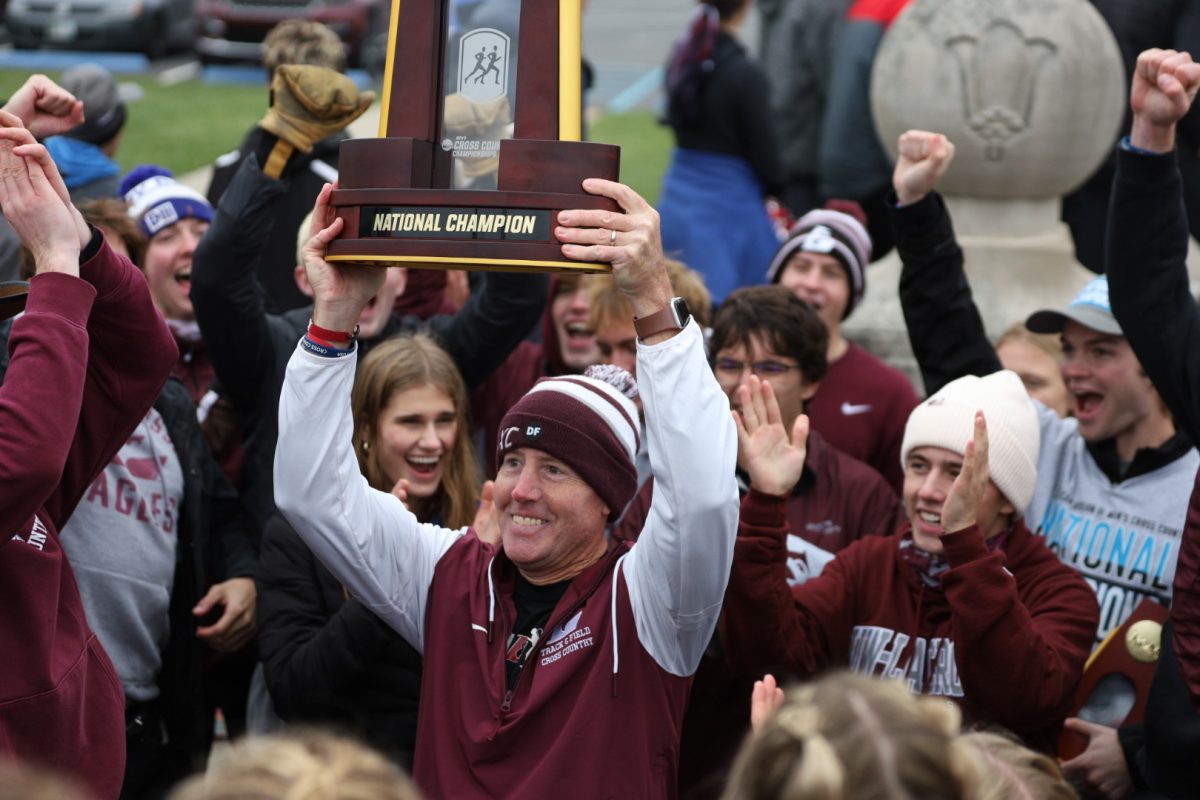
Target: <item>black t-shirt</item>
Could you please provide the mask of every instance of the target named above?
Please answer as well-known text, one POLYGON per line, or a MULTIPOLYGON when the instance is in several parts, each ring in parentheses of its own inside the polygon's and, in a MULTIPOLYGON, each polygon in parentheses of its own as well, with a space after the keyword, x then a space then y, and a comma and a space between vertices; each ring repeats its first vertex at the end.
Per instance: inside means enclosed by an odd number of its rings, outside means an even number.
POLYGON ((514 593, 514 600, 516 608, 516 620, 508 639, 506 654, 506 670, 507 686, 510 690, 515 686, 527 658, 537 647, 553 609, 571 583, 571 579, 547 585, 534 585, 518 573, 514 593))

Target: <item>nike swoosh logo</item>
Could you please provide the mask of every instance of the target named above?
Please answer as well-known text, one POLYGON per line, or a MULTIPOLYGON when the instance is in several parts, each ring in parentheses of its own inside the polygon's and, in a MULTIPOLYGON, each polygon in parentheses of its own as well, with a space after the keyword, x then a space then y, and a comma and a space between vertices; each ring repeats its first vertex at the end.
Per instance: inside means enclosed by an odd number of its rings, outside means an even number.
POLYGON ((843 402, 841 406, 841 413, 846 416, 851 416, 863 414, 871 410, 873 405, 869 404, 852 404, 848 402, 843 402))

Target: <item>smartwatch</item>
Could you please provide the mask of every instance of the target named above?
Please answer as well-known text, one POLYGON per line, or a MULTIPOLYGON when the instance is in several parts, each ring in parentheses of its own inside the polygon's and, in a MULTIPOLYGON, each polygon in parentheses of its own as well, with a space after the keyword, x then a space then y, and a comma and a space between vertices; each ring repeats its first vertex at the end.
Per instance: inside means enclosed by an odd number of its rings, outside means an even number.
POLYGON ((682 330, 692 318, 685 300, 681 297, 675 297, 665 307, 658 311, 642 318, 634 318, 634 326, 639 339, 644 340, 659 333, 682 330))

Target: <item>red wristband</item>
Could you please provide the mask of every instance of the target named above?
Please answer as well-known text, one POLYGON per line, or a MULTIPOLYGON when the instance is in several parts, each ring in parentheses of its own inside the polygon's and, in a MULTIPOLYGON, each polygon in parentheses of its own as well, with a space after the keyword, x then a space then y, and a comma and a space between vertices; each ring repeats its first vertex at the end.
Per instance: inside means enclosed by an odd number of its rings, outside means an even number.
POLYGON ((352 343, 355 341, 358 331, 357 324, 353 332, 334 331, 317 326, 310 318, 307 333, 312 337, 330 343, 338 341, 347 341, 352 343))

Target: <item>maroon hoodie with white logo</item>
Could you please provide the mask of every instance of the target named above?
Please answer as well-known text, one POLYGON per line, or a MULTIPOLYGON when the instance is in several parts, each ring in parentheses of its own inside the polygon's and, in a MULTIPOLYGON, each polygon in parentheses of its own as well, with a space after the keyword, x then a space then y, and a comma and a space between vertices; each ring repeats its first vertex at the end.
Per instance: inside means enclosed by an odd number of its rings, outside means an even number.
POLYGON ((14 322, 9 342, 11 360, 0 395, 0 606, 0 753, 75 776, 100 798, 116 798, 121 786, 125 762, 124 695, 116 673, 86 621, 76 581, 58 540, 58 532, 91 482, 123 444, 149 408, 167 378, 177 354, 175 343, 151 302, 143 275, 126 260, 115 255, 96 232, 81 258, 81 278, 51 272, 33 277, 25 314, 14 322))
POLYGON ((1091 646, 1099 614, 1095 595, 1080 574, 1062 562, 1017 519, 1001 548, 990 549, 977 525, 942 537, 948 569, 937 575, 924 575, 902 555, 907 529, 899 536, 862 538, 843 550, 820 575, 795 588, 788 585, 785 500, 753 491, 743 500, 738 540, 721 625, 725 652, 745 671, 757 673, 781 667, 804 676, 833 666, 905 680, 915 692, 947 697, 962 707, 966 720, 1003 725, 1040 750, 1053 753, 1063 720, 1069 712, 1091 646))

